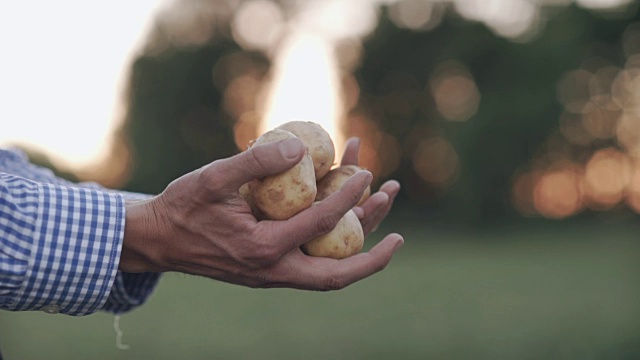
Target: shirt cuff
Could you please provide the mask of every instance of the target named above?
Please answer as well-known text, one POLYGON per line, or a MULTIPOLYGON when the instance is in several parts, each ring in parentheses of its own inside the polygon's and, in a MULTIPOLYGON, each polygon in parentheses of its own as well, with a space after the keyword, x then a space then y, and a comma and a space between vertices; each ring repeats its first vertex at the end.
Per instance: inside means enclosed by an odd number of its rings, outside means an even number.
POLYGON ((15 310, 41 310, 72 315, 87 315, 95 312, 104 306, 118 273, 118 267, 124 234, 124 201, 122 195, 91 189, 60 186, 38 183, 38 211, 33 237, 33 243, 24 282, 11 308, 15 310))
POLYGON ((115 314, 119 314, 127 312, 143 304, 154 291, 160 279, 160 273, 127 273, 118 271, 116 278, 110 294, 102 310, 115 314))
MULTIPOLYGON (((161 273, 129 273, 118 271, 110 294, 102 309, 104 311, 116 314, 128 312, 141 305, 152 295, 161 277, 161 273)), ((148 199, 150 195, 125 192, 118 192, 125 197, 125 204, 131 201, 135 201, 148 199)))

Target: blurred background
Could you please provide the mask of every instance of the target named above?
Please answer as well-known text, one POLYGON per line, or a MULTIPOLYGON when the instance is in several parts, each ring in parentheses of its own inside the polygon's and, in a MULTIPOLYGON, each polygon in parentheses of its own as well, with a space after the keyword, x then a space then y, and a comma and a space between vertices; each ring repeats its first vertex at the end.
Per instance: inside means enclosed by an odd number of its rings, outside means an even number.
POLYGON ((401 232, 407 244, 384 272, 337 293, 312 293, 284 290, 254 290, 168 273, 149 303, 119 320, 129 350, 117 350, 112 316, 103 313, 77 319, 36 313, 0 313, 0 348, 8 359, 171 359, 175 358, 306 359, 640 359, 640 2, 631 0, 150 0, 98 2, 66 1, 0 2, 0 39, 3 49, 0 65, 0 145, 21 147, 37 162, 74 181, 97 181, 109 187, 156 194, 175 178, 209 162, 235 154, 263 132, 289 120, 310 120, 322 124, 332 135, 339 155, 348 136, 362 137, 361 164, 374 174, 374 187, 393 177, 403 185, 392 214, 366 244, 370 246, 388 232, 401 232))

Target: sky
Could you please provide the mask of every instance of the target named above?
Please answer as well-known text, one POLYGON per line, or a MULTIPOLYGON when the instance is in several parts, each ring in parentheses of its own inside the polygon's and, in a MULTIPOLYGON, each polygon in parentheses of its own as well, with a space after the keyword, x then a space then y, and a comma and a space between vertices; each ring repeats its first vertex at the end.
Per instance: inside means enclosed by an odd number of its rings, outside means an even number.
POLYGON ((0 66, 0 146, 25 146, 47 154, 57 166, 68 169, 87 165, 105 155, 108 142, 121 110, 120 97, 127 66, 149 27, 154 14, 164 2, 153 0, 91 2, 78 0, 54 1, 12 1, 0 2, 0 39, 3 49, 0 66))

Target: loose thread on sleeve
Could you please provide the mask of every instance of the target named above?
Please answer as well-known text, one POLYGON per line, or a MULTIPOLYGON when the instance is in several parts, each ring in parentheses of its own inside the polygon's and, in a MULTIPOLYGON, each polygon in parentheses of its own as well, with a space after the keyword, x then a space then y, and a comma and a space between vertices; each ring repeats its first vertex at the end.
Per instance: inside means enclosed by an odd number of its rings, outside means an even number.
POLYGON ((120 328, 119 323, 121 315, 115 315, 114 318, 113 328, 116 334, 116 348, 120 350, 127 350, 131 347, 130 346, 122 343, 122 339, 123 333, 120 328))

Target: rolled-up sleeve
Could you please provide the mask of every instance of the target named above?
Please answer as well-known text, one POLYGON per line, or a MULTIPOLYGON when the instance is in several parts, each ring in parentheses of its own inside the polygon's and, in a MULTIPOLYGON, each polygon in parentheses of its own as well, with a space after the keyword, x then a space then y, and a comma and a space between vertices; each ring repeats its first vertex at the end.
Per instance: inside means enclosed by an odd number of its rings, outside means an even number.
POLYGON ((125 219, 124 195, 96 189, 35 182, 16 175, 0 173, 0 307, 9 310, 40 310, 71 315, 87 315, 102 309, 116 313, 126 312, 143 303, 156 286, 160 274, 126 274, 118 271, 124 233, 125 219))

